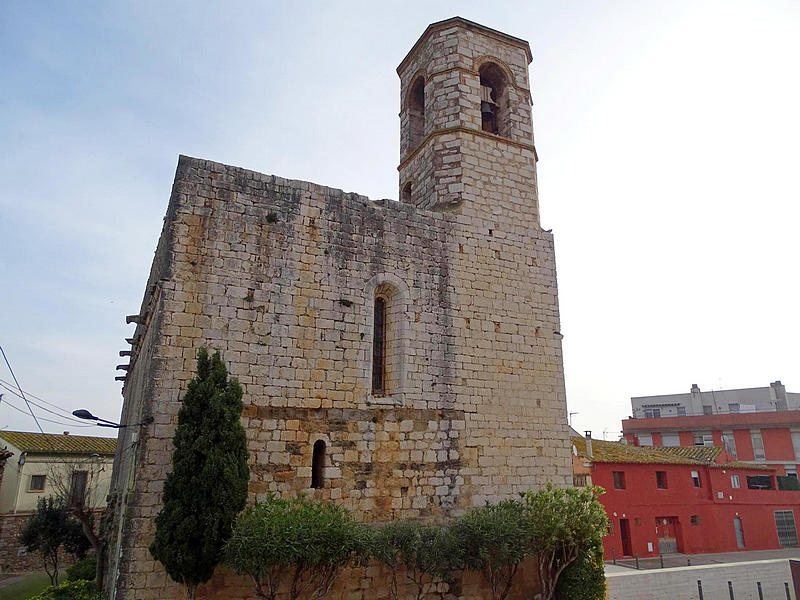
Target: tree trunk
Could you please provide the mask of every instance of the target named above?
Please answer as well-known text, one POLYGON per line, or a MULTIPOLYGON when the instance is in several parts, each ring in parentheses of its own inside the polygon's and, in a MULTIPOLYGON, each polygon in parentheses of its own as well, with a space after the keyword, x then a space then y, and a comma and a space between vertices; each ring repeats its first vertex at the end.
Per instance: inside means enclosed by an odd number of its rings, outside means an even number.
POLYGON ((197 583, 185 583, 186 595, 186 600, 195 600, 196 596, 197 583))

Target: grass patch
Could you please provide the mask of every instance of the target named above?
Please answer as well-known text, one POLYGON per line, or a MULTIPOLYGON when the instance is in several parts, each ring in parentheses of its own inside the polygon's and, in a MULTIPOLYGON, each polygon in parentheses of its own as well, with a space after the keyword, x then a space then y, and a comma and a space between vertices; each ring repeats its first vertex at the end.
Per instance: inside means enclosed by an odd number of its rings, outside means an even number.
POLYGON ((5 600, 23 600, 34 594, 41 592, 49 586, 50 580, 47 574, 43 572, 36 572, 32 573, 28 573, 17 579, 12 583, 0 588, 0 596, 5 600))

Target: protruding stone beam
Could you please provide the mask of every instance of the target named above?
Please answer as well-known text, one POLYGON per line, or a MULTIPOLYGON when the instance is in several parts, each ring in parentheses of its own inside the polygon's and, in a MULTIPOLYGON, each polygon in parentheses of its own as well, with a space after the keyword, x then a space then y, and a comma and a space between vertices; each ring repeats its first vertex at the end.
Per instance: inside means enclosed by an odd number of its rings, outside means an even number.
POLYGON ((122 370, 126 371, 129 369, 130 365, 128 364, 122 364, 116 366, 116 370, 122 370))
POLYGON ((115 379, 116 381, 120 381, 125 382, 126 380, 126 376, 116 376, 115 379))
POLYGON ((121 357, 130 356, 132 355, 132 351, 128 350, 123 350, 119 351, 119 356, 121 357))
POLYGON ((126 324, 134 323, 139 324, 143 321, 143 319, 140 315, 136 314, 138 315, 127 315, 126 318, 126 324))

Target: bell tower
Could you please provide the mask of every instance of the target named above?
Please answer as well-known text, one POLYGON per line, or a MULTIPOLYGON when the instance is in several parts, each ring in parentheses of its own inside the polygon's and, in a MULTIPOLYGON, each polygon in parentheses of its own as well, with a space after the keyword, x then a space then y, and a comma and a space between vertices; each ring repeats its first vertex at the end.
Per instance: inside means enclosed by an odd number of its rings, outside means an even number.
POLYGON ((539 228, 536 165, 537 158, 533 140, 530 87, 528 69, 532 56, 529 44, 525 41, 456 16, 430 25, 400 64, 397 71, 401 81, 401 141, 399 173, 400 199, 424 209, 459 213, 501 223, 516 223, 539 228))

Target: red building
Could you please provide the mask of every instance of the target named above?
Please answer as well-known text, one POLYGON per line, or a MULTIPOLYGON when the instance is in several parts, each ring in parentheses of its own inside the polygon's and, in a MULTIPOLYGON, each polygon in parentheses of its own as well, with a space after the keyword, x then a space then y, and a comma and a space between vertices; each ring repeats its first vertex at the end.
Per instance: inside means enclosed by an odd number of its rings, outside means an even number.
POLYGON ((798 545, 797 520, 800 515, 800 487, 796 478, 784 476, 771 466, 736 462, 722 447, 698 446, 664 448, 635 446, 630 444, 592 440, 588 450, 586 438, 573 438, 579 466, 590 471, 592 484, 602 486, 607 491, 600 499, 606 509, 610 522, 609 534, 604 538, 605 559, 627 556, 649 557, 676 552, 689 554, 771 549, 798 545))
POLYGON ((800 394, 788 392, 779 380, 767 387, 703 392, 694 384, 689 393, 631 398, 632 416, 622 421, 623 436, 629 443, 640 446, 668 447, 683 446, 715 446, 725 448, 735 460, 773 466, 777 474, 797 476, 797 467, 800 462, 800 394))

